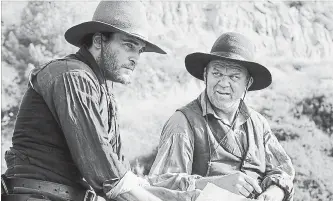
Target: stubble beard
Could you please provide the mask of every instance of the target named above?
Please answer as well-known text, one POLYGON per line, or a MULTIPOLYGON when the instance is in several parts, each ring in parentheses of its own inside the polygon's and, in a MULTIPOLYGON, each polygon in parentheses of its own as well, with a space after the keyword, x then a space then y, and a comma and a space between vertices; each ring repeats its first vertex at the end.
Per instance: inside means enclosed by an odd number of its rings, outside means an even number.
POLYGON ((214 94, 210 96, 209 99, 213 107, 222 112, 228 114, 226 113, 231 113, 235 112, 238 108, 239 104, 239 100, 230 101, 222 100, 221 100, 217 97, 213 97, 217 95, 214 94))
POLYGON ((121 69, 125 67, 127 65, 124 65, 124 64, 119 67, 118 68, 119 62, 119 61, 117 57, 117 53, 111 50, 112 51, 105 50, 103 53, 103 61, 101 56, 98 57, 98 63, 103 72, 105 79, 127 85, 131 83, 130 79, 127 79, 120 75, 119 69, 121 69), (109 54, 107 53, 108 51, 109 53, 109 54))

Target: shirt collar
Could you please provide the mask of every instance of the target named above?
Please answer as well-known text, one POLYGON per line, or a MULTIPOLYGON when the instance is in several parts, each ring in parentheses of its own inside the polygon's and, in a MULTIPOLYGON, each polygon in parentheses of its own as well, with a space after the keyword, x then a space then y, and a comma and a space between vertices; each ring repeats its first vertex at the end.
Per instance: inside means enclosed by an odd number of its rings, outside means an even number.
MULTIPOLYGON (((221 119, 216 113, 212 107, 212 106, 207 96, 206 91, 203 91, 200 95, 198 99, 199 99, 202 110, 202 115, 205 116, 208 114, 210 114, 214 116, 217 119, 221 120, 221 119)), ((249 109, 243 101, 242 100, 241 108, 240 106, 239 113, 236 119, 235 126, 238 126, 243 124, 248 120, 250 116, 249 109)))
POLYGON ((97 77, 99 81, 100 84, 105 84, 105 79, 102 74, 102 72, 94 57, 93 56, 87 48, 86 46, 82 46, 75 55, 78 59, 88 65, 93 71, 97 77))
POLYGON ((213 116, 217 119, 221 119, 215 112, 211 104, 209 100, 208 102, 208 98, 206 92, 207 91, 203 91, 200 95, 199 97, 200 103, 202 110, 202 115, 205 116, 208 114, 214 115, 213 116))

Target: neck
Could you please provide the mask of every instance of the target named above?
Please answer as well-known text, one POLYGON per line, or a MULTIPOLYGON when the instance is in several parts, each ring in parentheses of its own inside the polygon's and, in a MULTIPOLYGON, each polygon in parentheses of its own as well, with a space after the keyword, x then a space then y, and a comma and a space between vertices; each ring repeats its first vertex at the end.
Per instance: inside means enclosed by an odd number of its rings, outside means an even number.
POLYGON ((88 51, 91 53, 95 60, 98 65, 100 66, 100 58, 101 54, 100 56, 100 51, 92 47, 88 48, 88 51))
POLYGON ((238 109, 240 102, 238 101, 226 107, 222 108, 217 108, 213 106, 215 113, 221 118, 223 122, 230 125, 232 124, 238 109))
MULTIPOLYGON (((101 84, 105 84, 106 87, 108 87, 107 84, 107 79, 105 73, 105 71, 102 64, 100 63, 102 62, 101 55, 101 51, 97 49, 92 46, 92 47, 86 49, 91 53, 91 54, 95 60, 97 64, 98 67, 97 67, 98 72, 94 72, 97 74, 100 76, 101 76, 101 84)), ((112 85, 113 87, 113 84, 112 85)))

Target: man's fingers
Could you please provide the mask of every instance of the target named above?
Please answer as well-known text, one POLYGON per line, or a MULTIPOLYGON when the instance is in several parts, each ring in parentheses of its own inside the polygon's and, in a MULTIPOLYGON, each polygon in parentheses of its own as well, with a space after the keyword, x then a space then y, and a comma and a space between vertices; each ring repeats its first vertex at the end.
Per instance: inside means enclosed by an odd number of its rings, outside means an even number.
POLYGON ((257 193, 261 193, 262 191, 262 190, 257 181, 254 179, 246 175, 244 178, 246 182, 252 186, 257 193))
POLYGON ((246 189, 240 184, 236 184, 236 188, 238 189, 239 194, 245 196, 243 197, 248 197, 249 196, 251 192, 247 191, 247 189, 246 189))
POLYGON ((252 186, 253 185, 251 185, 244 180, 241 184, 249 193, 252 193, 254 189, 252 186))
POLYGON ((260 196, 256 199, 259 201, 265 201, 265 196, 266 195, 263 194, 259 195, 260 196))
POLYGON ((272 201, 271 197, 266 194, 262 194, 256 199, 259 201, 272 201))

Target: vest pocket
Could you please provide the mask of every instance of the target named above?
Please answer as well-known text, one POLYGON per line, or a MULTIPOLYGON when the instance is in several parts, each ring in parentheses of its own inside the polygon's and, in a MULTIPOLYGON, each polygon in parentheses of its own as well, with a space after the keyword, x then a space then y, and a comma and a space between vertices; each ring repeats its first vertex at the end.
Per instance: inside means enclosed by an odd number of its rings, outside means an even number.
POLYGON ((7 166, 8 169, 12 168, 17 165, 19 165, 30 164, 29 159, 28 157, 24 155, 19 153, 16 151, 9 150, 5 152, 5 159, 7 166))

